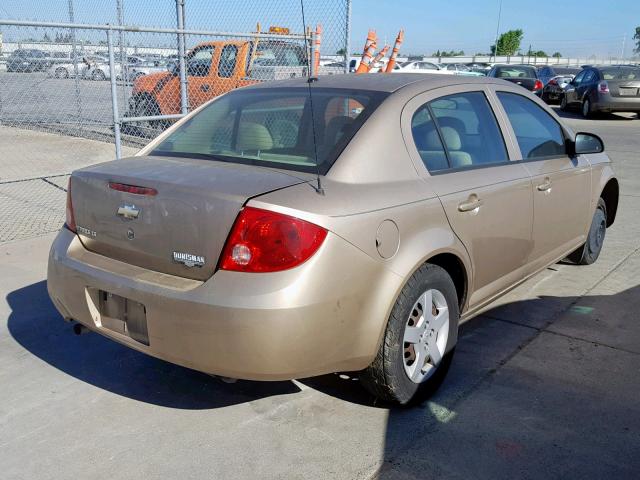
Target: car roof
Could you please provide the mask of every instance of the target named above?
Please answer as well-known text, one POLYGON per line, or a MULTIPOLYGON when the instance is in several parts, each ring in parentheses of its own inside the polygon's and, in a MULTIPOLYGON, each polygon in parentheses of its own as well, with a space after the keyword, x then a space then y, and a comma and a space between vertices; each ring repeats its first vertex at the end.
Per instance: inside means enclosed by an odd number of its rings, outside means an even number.
MULTIPOLYGON (((495 79, 483 77, 473 77, 450 75, 432 75, 420 73, 394 73, 392 74, 355 74, 325 75, 318 77, 318 80, 312 83, 312 88, 324 88, 347 89, 375 91, 391 93, 409 85, 418 84, 425 90, 433 89, 451 85, 470 84, 483 84, 496 83, 495 79)), ((277 88, 288 88, 303 87, 309 85, 305 76, 296 78, 258 84, 245 88, 252 89, 277 88)))

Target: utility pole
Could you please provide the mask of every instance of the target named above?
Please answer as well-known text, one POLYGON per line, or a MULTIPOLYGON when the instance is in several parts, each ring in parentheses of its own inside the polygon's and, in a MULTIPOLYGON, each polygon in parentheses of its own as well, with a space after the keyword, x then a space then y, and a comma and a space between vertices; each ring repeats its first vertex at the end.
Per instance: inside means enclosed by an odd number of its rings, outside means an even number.
POLYGON ((625 50, 626 42, 626 32, 623 37, 621 54, 621 58, 620 56, 621 61, 624 61, 625 50))
POLYGON ((497 25, 495 38, 494 47, 494 61, 497 62, 498 44, 499 33, 501 17, 502 4, 502 0, 499 0, 499 10, 497 20, 497 25))

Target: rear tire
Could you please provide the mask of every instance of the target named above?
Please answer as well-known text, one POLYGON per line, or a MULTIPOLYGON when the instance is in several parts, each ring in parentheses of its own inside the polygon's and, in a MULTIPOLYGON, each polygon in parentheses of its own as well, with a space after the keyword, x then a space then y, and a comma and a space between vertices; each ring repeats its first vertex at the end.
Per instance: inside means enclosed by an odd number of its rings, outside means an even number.
POLYGON ((105 73, 100 70, 95 70, 92 74, 92 79, 95 81, 102 81, 106 80, 106 76, 105 73))
POLYGON ((569 260, 578 265, 589 265, 594 263, 598 258, 602 248, 606 233, 607 220, 606 205, 603 199, 599 198, 598 203, 586 241, 583 245, 568 256, 569 260))
POLYGON ((567 95, 563 94, 562 95, 560 103, 560 110, 562 111, 566 111, 568 110, 568 106, 566 96, 567 95))
POLYGON ((360 376, 363 386, 376 397, 387 402, 403 405, 420 403, 437 390, 448 372, 454 353, 457 336, 459 314, 458 299, 454 283, 446 271, 438 266, 424 263, 410 278, 398 297, 390 315, 380 348, 373 362, 360 376))
POLYGON ((593 117, 593 114, 591 102, 589 98, 585 98, 582 103, 582 110, 581 108, 582 115, 585 119, 589 119, 593 117))

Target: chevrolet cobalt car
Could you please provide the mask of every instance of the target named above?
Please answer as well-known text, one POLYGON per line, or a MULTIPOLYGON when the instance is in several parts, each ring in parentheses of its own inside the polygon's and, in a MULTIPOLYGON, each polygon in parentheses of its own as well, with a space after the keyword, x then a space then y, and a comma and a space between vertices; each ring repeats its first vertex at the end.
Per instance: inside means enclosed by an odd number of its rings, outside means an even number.
POLYGON ((73 171, 69 181, 66 224, 52 244, 48 270, 48 292, 63 317, 137 350, 197 370, 226 377, 259 380, 293 379, 341 371, 358 371, 362 383, 379 398, 402 405, 423 397, 441 383, 453 358, 459 324, 522 281, 566 256, 576 264, 590 264, 598 258, 607 228, 615 221, 619 186, 601 140, 593 134, 572 132, 536 97, 517 85, 495 78, 398 74, 327 76, 310 83, 300 78, 239 89, 213 100, 178 122, 133 157, 73 171))

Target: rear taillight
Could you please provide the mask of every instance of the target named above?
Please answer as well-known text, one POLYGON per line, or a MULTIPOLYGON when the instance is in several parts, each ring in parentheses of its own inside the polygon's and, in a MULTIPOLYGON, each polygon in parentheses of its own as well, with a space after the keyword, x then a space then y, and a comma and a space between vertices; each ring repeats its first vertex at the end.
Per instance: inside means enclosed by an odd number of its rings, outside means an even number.
POLYGON ((598 91, 601 93, 609 93, 610 90, 609 89, 608 83, 605 81, 601 81, 598 85, 598 91))
POLYGON ((157 190, 153 188, 119 183, 113 182, 109 182, 109 188, 115 190, 132 194, 139 195, 147 195, 154 196, 158 194, 157 190))
POLYGON ((548 83, 548 84, 553 85, 558 85, 557 80, 555 79, 551 79, 548 83))
POLYGON ((227 239, 219 264, 219 269, 246 272, 274 272, 288 269, 298 266, 310 258, 320 247, 327 235, 327 230, 309 222, 293 217, 275 212, 246 206, 239 214, 227 239))
POLYGON ((537 91, 543 89, 543 85, 541 81, 540 80, 536 80, 534 84, 533 91, 537 91))
POLYGON ((66 228, 75 233, 77 233, 77 229, 74 215, 71 194, 71 177, 69 179, 67 190, 66 209, 66 217, 65 224, 66 228))

